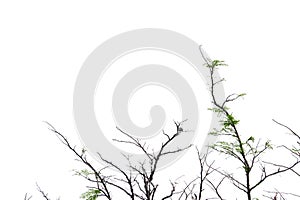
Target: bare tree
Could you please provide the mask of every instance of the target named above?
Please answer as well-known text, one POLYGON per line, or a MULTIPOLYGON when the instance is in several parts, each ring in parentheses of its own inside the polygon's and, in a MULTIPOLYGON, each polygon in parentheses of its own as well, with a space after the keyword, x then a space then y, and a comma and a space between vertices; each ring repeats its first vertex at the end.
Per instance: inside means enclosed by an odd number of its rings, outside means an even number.
MULTIPOLYGON (((89 169, 87 170, 76 171, 76 175, 83 177, 94 185, 93 187, 89 187, 89 191, 82 197, 92 198, 103 197, 109 200, 113 198, 111 194, 110 187, 120 190, 132 200, 136 199, 147 200, 154 200, 159 184, 154 182, 154 178, 158 164, 162 157, 181 152, 191 147, 191 144, 185 147, 172 150, 166 150, 166 147, 177 137, 181 134, 188 132, 183 130, 182 125, 186 120, 179 122, 174 122, 176 129, 176 133, 169 135, 163 131, 162 133, 166 138, 157 152, 152 151, 148 151, 146 143, 142 143, 140 139, 134 137, 117 127, 117 129, 129 139, 127 140, 114 139, 114 141, 136 146, 146 155, 147 159, 137 165, 132 164, 128 155, 123 155, 127 158, 129 166, 129 172, 121 168, 116 164, 103 157, 102 155, 98 153, 100 159, 106 163, 107 165, 99 170, 90 163, 87 158, 85 149, 80 152, 76 150, 76 146, 72 146, 64 135, 63 135, 58 131, 48 122, 49 129, 56 134, 62 143, 67 146, 67 148, 73 152, 79 161, 83 163, 89 169), (103 173, 103 171, 108 168, 113 168, 118 171, 120 176, 110 175, 103 173), (150 170, 146 167, 150 165, 150 170)), ((175 193, 175 183, 171 182, 170 181, 171 189, 162 199, 170 199, 175 193)))

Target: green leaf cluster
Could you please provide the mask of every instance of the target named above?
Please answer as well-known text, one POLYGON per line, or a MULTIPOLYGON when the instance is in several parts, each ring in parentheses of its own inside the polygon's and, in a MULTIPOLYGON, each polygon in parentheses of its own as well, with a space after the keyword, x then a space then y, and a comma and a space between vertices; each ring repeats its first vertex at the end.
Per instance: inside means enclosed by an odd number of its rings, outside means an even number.
POLYGON ((99 198, 100 192, 98 189, 89 189, 87 192, 83 193, 80 197, 81 199, 90 200, 96 200, 97 198, 98 196, 99 198))
POLYGON ((211 66, 213 67, 222 66, 226 66, 228 65, 224 62, 226 61, 218 60, 214 60, 211 62, 211 66))

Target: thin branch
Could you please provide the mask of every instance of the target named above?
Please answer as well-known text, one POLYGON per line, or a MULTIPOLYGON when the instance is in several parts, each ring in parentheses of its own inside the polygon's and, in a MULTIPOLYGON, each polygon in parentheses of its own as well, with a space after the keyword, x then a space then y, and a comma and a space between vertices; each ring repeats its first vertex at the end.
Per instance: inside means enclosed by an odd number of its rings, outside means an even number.
POLYGON ((45 123, 49 125, 49 130, 55 133, 62 143, 70 149, 77 157, 83 163, 90 168, 98 179, 101 184, 101 188, 99 188, 99 190, 108 200, 112 200, 112 198, 109 191, 107 187, 107 183, 105 179, 107 177, 102 177, 99 173, 87 159, 83 152, 79 153, 78 151, 77 153, 76 146, 72 147, 67 138, 55 129, 50 123, 46 122, 45 123))
POLYGON ((47 200, 50 200, 50 198, 48 198, 48 194, 45 193, 36 182, 37 189, 39 193, 40 192, 43 198, 47 200))
POLYGON ((29 200, 33 197, 31 196, 27 196, 28 194, 26 192, 24 199, 25 200, 29 200))
POLYGON ((300 142, 300 135, 299 135, 295 132, 289 127, 279 122, 274 119, 272 119, 275 123, 283 127, 284 127, 290 131, 293 135, 297 137, 300 142))

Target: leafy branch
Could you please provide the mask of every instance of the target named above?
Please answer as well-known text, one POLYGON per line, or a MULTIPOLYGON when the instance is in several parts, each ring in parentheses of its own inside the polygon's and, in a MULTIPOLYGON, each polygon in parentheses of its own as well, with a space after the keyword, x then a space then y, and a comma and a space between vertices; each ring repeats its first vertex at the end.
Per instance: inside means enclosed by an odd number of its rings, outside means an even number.
MULTIPOLYGON (((244 180, 237 179, 232 173, 215 169, 223 176, 230 180, 234 186, 246 194, 248 200, 252 200, 252 191, 255 189, 268 179, 273 176, 280 174, 287 171, 292 171, 300 162, 298 149, 293 148, 293 149, 286 147, 293 154, 298 156, 294 163, 288 166, 281 165, 262 161, 262 154, 269 150, 274 149, 269 140, 262 143, 260 138, 256 143, 254 136, 250 136, 247 140, 243 140, 241 134, 238 129, 239 122, 227 106, 227 104, 245 96, 245 93, 239 94, 231 94, 227 96, 223 102, 217 102, 216 98, 215 89, 216 85, 222 83, 225 79, 215 80, 215 71, 221 66, 227 66, 224 61, 216 60, 211 61, 210 59, 206 58, 206 66, 209 70, 210 74, 210 91, 212 99, 212 103, 214 107, 210 109, 221 117, 220 124, 222 128, 218 130, 215 129, 211 134, 219 136, 223 136, 224 140, 219 141, 212 145, 211 146, 212 149, 233 159, 237 160, 244 172, 244 180), (253 180, 255 176, 252 172, 257 165, 260 169, 261 173, 259 180, 253 180), (266 164, 278 167, 276 170, 268 172, 266 164)), ((293 135, 300 139, 299 135, 292 131, 288 126, 281 124, 274 120, 278 124, 285 127, 291 131, 293 135)), ((200 47, 200 52, 204 58, 204 55, 200 47)))

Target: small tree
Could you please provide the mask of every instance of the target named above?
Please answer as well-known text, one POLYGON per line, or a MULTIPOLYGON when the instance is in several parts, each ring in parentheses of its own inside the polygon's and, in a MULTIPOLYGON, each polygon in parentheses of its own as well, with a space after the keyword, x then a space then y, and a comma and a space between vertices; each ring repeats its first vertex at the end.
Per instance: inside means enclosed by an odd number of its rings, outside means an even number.
MULTIPOLYGON (((111 189, 113 188, 124 193, 131 200, 139 199, 144 200, 154 200, 156 192, 159 186, 154 180, 155 173, 157 172, 157 167, 159 162, 162 157, 181 152, 191 147, 192 145, 187 146, 183 148, 179 148, 172 150, 166 150, 166 147, 176 138, 180 135, 187 132, 182 129, 182 125, 185 121, 179 122, 174 122, 177 131, 173 134, 169 135, 163 131, 162 133, 166 138, 164 142, 162 142, 161 146, 157 153, 148 150, 146 143, 142 143, 139 139, 134 137, 117 127, 120 132, 128 138, 128 140, 124 140, 114 139, 114 141, 131 145, 138 147, 147 158, 147 159, 139 163, 137 166, 132 164, 128 155, 124 155, 128 161, 129 167, 128 171, 121 168, 116 164, 103 157, 98 152, 98 155, 102 161, 108 165, 99 169, 98 169, 89 161, 85 150, 78 151, 75 146, 71 145, 67 138, 53 127, 51 124, 47 123, 49 125, 49 129, 57 135, 62 143, 70 150, 74 153, 78 160, 84 164, 88 169, 76 171, 75 174, 82 177, 90 182, 93 186, 89 186, 86 193, 82 194, 81 198, 88 200, 93 200, 102 197, 109 200, 112 200, 111 189), (112 168, 119 172, 115 175, 110 175, 104 171, 108 168, 112 168)), ((171 198, 175 193, 175 183, 171 182, 171 190, 161 199, 163 200, 171 198)))
MULTIPOLYGON (((292 154, 295 160, 291 165, 286 166, 282 164, 273 163, 265 161, 262 156, 265 152, 274 149, 269 140, 262 142, 261 139, 257 140, 252 136, 248 136, 247 139, 243 139, 241 134, 239 131, 238 126, 240 122, 229 109, 228 104, 246 95, 245 93, 239 94, 231 94, 227 96, 223 102, 217 102, 215 95, 215 90, 216 85, 224 81, 225 79, 215 80, 214 76, 216 69, 221 66, 226 66, 225 61, 215 60, 212 61, 202 55, 206 62, 206 66, 209 70, 211 83, 210 84, 210 91, 212 99, 213 108, 209 109, 219 114, 220 120, 221 128, 210 133, 210 134, 215 135, 220 137, 220 140, 210 146, 214 150, 237 161, 243 170, 244 178, 241 180, 235 177, 233 173, 222 170, 214 169, 224 177, 230 180, 233 185, 241 191, 246 194, 248 200, 252 200, 252 196, 253 191, 269 178, 287 171, 292 171, 299 175, 294 169, 300 162, 300 154, 299 149, 294 146, 291 148, 283 146, 286 149, 292 154), (254 168, 259 168, 261 175, 257 177, 257 174, 253 174, 254 168), (267 170, 268 165, 278 168, 272 172, 267 170)), ((299 140, 296 144, 300 145, 300 136, 287 126, 280 123, 275 120, 273 121, 289 130, 299 140)), ((216 193, 218 188, 215 187, 216 193)), ((201 48, 200 51, 202 53, 201 48)))

